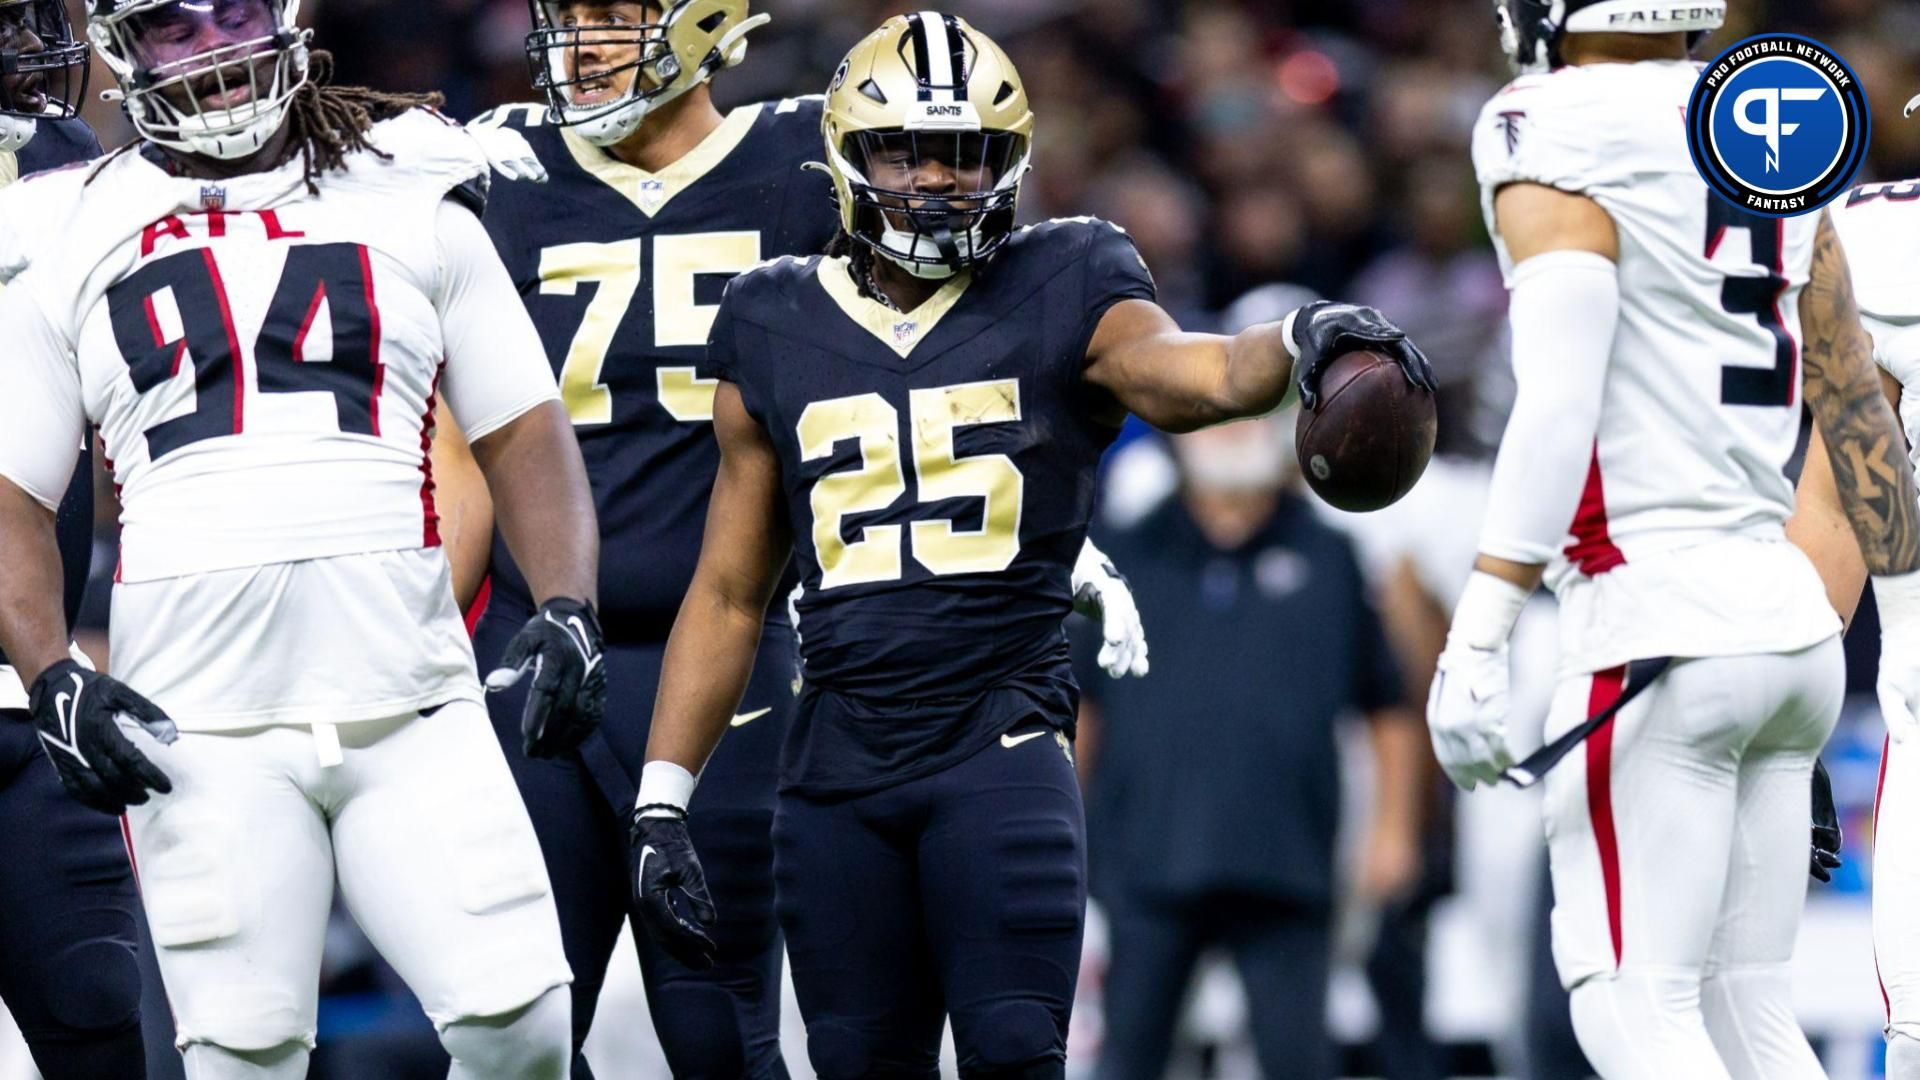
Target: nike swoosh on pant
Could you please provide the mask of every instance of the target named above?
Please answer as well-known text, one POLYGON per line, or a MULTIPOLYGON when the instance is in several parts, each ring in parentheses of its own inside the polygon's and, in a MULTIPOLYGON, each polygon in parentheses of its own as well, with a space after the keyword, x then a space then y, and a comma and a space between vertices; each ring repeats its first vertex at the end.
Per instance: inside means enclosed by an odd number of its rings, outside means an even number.
POLYGON ((1010 734, 1003 734, 1000 740, 1003 747, 1013 749, 1028 741, 1042 737, 1047 732, 1031 732, 1017 737, 1010 734))

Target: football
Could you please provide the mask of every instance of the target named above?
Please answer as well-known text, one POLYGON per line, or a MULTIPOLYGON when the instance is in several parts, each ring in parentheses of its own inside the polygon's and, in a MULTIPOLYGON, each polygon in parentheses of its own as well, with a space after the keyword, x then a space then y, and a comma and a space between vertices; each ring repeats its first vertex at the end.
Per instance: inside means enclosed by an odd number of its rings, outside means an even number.
POLYGON ((1411 384, 1394 359, 1377 351, 1355 351, 1336 358, 1322 375, 1319 408, 1302 412, 1295 429, 1296 447, 1301 467, 1312 490, 1329 504, 1344 511, 1363 512, 1381 510, 1402 498, 1422 476, 1434 449, 1437 435, 1437 411, 1433 394, 1411 384))

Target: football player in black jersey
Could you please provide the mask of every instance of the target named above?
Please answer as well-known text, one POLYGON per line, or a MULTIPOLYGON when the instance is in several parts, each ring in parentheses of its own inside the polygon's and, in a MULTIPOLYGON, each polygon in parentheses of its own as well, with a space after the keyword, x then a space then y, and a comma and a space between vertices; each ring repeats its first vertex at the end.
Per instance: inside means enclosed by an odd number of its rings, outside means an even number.
MULTIPOLYGON (((20 1026, 39 1072, 49 1080, 145 1076, 145 1056, 140 1024, 140 973, 135 961, 140 902, 119 826, 70 798, 45 754, 29 717, 25 687, 0 654, 0 867, 0 995, 20 1026)), ((102 152, 92 130, 75 115, 87 82, 87 46, 72 33, 63 0, 0 0, 0 191, 23 178, 93 159, 102 152)), ((79 464, 56 517, 56 538, 63 564, 65 615, 70 628, 78 612, 89 570, 93 517, 91 453, 81 446, 79 464)), ((0 283, 18 273, 32 257, 7 199, 0 193, 0 283)))
POLYGON ((935 1076, 943 1019, 951 1019, 963 1077, 1059 1078, 1080 951, 1085 894, 1083 824, 1070 747, 1076 699, 1061 622, 1071 605, 1068 575, 1087 528, 1099 458, 1128 412, 1173 431, 1274 411, 1295 381, 1310 404, 1325 361, 1359 346, 1395 355, 1414 384, 1431 388, 1431 371, 1403 334, 1371 310, 1323 302, 1231 338, 1184 333, 1156 303, 1149 273, 1122 230, 1088 218, 1014 229, 1015 202, 1031 150, 1033 119, 1019 74, 995 43, 951 15, 896 16, 854 48, 835 76, 825 107, 826 170, 836 183, 843 233, 831 257, 781 259, 736 278, 727 289, 708 342, 721 461, 697 572, 669 642, 633 835, 637 904, 662 945, 695 960, 709 953, 716 911, 688 830, 696 779, 746 688, 761 618, 794 554, 804 592, 796 605, 806 687, 784 749, 774 835, 779 910, 814 1067, 825 1078, 935 1076))
MULTIPOLYGON (((711 422, 715 382, 706 362, 706 341, 726 280, 769 257, 821 253, 839 227, 830 182, 804 165, 817 157, 823 106, 819 96, 718 111, 707 80, 743 59, 747 33, 765 21, 742 0, 679 0, 669 3, 536 2, 527 54, 546 103, 498 108, 470 125, 483 136, 518 135, 533 160, 496 181, 485 221, 544 338, 593 479, 603 540, 601 612, 615 703, 601 731, 574 759, 534 762, 518 753, 518 696, 495 695, 490 707, 542 840, 573 972, 575 1040, 584 1041, 631 893, 623 866, 627 832, 668 630, 691 580, 719 457, 711 422)), ((781 940, 773 906, 772 827, 779 749, 795 707, 793 641, 784 605, 773 605, 764 621, 748 688, 705 775, 693 826, 722 906, 712 966, 696 970, 636 933, 654 1026, 675 1076, 689 1078, 785 1077, 778 1041, 781 940)), ((1109 670, 1145 670, 1144 640, 1123 585, 1096 551, 1088 551, 1074 583, 1083 608, 1107 609, 1109 670)), ((491 552, 491 595, 475 639, 482 664, 496 655, 527 608, 525 585, 503 547, 491 552)), ((437 468, 445 516, 465 519, 450 543, 459 580, 476 585, 488 558, 471 540, 485 531, 484 494, 465 484, 457 509, 447 499, 457 446, 447 443, 437 468)))

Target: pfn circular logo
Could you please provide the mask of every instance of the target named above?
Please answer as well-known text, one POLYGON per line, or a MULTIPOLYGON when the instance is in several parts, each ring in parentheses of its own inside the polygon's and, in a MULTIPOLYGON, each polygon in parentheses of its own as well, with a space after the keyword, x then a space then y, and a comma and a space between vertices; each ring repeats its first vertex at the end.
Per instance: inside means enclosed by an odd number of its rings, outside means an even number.
POLYGON ((1796 34, 1769 34, 1749 38, 1732 46, 1705 67, 1692 95, 1687 116, 1689 146, 1698 171, 1719 196, 1748 212, 1777 217, 1797 216, 1817 210, 1847 190, 1866 153, 1870 138, 1870 120, 1865 92, 1850 66, 1822 43, 1796 34))

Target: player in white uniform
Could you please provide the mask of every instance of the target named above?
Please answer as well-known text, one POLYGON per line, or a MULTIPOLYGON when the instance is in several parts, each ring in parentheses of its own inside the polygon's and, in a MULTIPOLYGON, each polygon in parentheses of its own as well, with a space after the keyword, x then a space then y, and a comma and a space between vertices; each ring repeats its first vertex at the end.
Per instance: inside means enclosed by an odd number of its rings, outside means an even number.
POLYGON ((321 945, 336 879, 364 930, 420 998, 463 1078, 560 1078, 569 1060, 568 970, 536 841, 490 725, 438 538, 427 454, 435 399, 443 394, 489 478, 505 534, 543 603, 489 683, 534 671, 526 731, 533 754, 567 751, 595 726, 604 689, 592 603, 598 553, 588 482, 539 342, 477 217, 488 165, 472 138, 411 100, 325 86, 325 54, 309 54, 294 0, 95 0, 91 31, 143 139, 101 164, 22 181, 49 242, 0 297, 0 549, 0 642, 31 684, 31 712, 70 791, 99 810, 123 811, 190 1078, 303 1077, 313 1041, 321 945), (51 517, 87 423, 97 424, 124 507, 112 626, 113 679, 68 660, 51 517))
MULTIPOLYGON (((1502 0, 1508 50, 1527 73, 1489 103, 1476 129, 1474 155, 1510 288, 1517 397, 1494 476, 1476 569, 1457 607, 1428 708, 1437 756, 1461 787, 1494 782, 1513 764, 1505 733, 1509 630, 1543 573, 1561 602, 1560 680, 1545 733, 1551 740, 1621 701, 1629 663, 1671 657, 1673 665, 1546 778, 1546 820, 1555 895, 1553 947, 1582 1047, 1604 1077, 1816 1077, 1824 1074, 1792 1015, 1788 966, 1806 885, 1811 768, 1836 719, 1844 686, 1837 621, 1810 562, 1783 535, 1794 497, 1781 471, 1794 449, 1802 388, 1835 453, 1896 460, 1897 423, 1880 396, 1833 231, 1823 218, 1763 219, 1711 197, 1688 155, 1682 115, 1699 70, 1688 58, 1690 39, 1721 24, 1724 4, 1656 5, 1637 0, 1502 0), (1604 33, 1657 18, 1662 34, 1604 33)), ((1883 590, 1920 601, 1914 479, 1904 468, 1893 482, 1841 491, 1883 590)))
MULTIPOLYGON (((1920 908, 1920 750, 1909 687, 1893 685, 1881 700, 1890 735, 1884 753, 1874 822, 1873 917, 1875 959, 1886 1012, 1888 1080, 1920 1080, 1920 922, 1914 915, 1920 908)), ((1920 444, 1920 180, 1862 186, 1832 208, 1832 221, 1851 265, 1863 322, 1871 334, 1886 396, 1899 410, 1910 446, 1920 444)), ((1799 488, 1800 504, 1788 532, 1814 561, 1842 618, 1851 620, 1868 573, 1840 502, 1834 472, 1818 444, 1812 446, 1799 488)), ((1911 655, 1920 653, 1920 624, 1888 608, 1882 598, 1883 638, 1911 655)), ((1913 450, 1910 462, 1920 470, 1920 450, 1913 450)))

